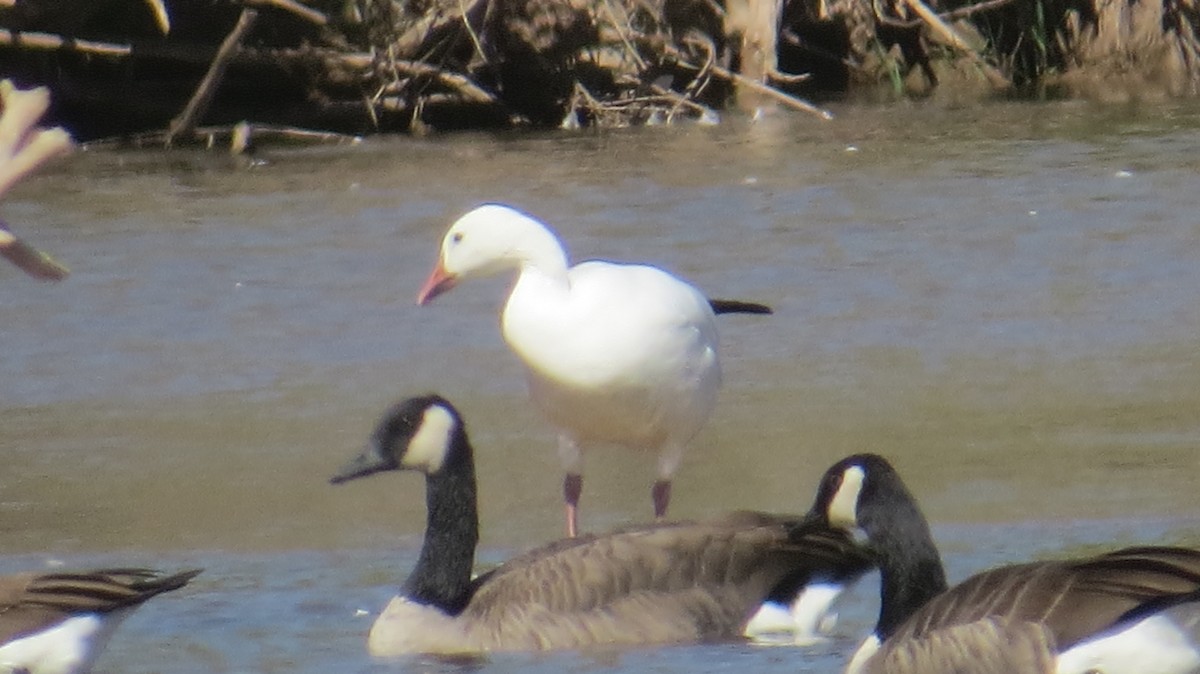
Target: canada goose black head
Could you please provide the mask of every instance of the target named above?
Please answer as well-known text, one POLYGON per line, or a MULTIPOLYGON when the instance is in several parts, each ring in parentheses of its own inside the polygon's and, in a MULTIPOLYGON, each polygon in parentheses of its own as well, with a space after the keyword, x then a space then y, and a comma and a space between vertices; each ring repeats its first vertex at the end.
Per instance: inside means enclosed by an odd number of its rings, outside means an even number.
POLYGON ((426 535, 417 565, 404 584, 403 593, 414 601, 434 606, 449 613, 459 612, 471 596, 471 572, 478 535, 477 493, 473 454, 461 416, 452 404, 435 393, 407 399, 390 407, 377 424, 364 450, 330 479, 334 485, 384 471, 416 471, 424 474, 426 487, 426 535))
POLYGON ((928 536, 928 525, 913 496, 889 461, 878 454, 864 453, 846 457, 828 469, 821 480, 810 516, 816 522, 833 529, 840 529, 870 543, 898 534, 906 541, 928 536))
POLYGON ((881 605, 876 628, 854 655, 846 670, 848 674, 930 674, 937 671, 967 674, 1077 672, 1195 674, 1200 671, 1200 612, 1192 612, 1200 600, 1200 551, 1184 548, 1134 547, 1090 558, 1036 562, 998 567, 977 574, 949 590, 941 560, 920 507, 887 460, 874 455, 856 455, 835 464, 823 477, 815 504, 804 525, 854 531, 879 566, 881 581, 881 605))
POLYGON ((330 479, 331 483, 337 484, 383 471, 398 470, 413 470, 432 476, 439 474, 450 465, 457 465, 470 460, 470 449, 460 415, 453 405, 439 395, 432 394, 407 399, 390 407, 381 418, 363 451, 348 463, 330 479))
POLYGON ((915 499, 889 460, 875 454, 865 453, 850 456, 836 463, 826 471, 820 483, 815 501, 800 530, 826 528, 848 532, 869 552, 883 573, 882 578, 883 594, 898 598, 883 607, 875 632, 882 639, 887 638, 908 615, 901 607, 917 605, 946 590, 947 584, 943 567, 926 519, 915 499))

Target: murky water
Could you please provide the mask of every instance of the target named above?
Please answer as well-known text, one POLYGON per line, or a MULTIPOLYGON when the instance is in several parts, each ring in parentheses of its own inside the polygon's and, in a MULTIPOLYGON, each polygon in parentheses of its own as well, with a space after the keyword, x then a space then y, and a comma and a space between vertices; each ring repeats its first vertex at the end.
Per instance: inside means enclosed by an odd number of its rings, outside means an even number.
MULTIPOLYGON (((449 220, 482 200, 511 201, 555 224, 575 256, 649 260, 679 272, 713 295, 766 301, 778 309, 775 317, 722 317, 726 383, 718 412, 687 458, 676 482, 672 515, 693 518, 737 508, 801 511, 824 467, 849 452, 871 450, 890 455, 924 502, 955 579, 989 564, 1123 543, 1160 541, 1199 544, 1200 348, 1200 107, 1095 108, 1081 104, 1039 104, 959 110, 922 106, 846 109, 830 126, 783 114, 752 124, 572 135, 373 140, 353 148, 268 151, 254 167, 197 153, 84 152, 20 188, 3 207, 5 219, 74 268, 66 284, 42 286, 0 267, 0 451, 8 464, 0 478, 0 570, 37 567, 54 558, 72 567, 111 562, 208 569, 188 589, 152 602, 127 622, 98 667, 107 672, 349 672, 393 669, 366 657, 363 637, 372 617, 414 561, 424 519, 421 479, 392 473, 335 489, 325 479, 359 445, 384 405, 402 396, 437 389, 463 409, 478 450, 485 564, 560 534, 559 480, 552 435, 527 403, 518 369, 499 338, 496 317, 505 282, 471 282, 425 309, 412 302, 449 220)), ((869 583, 845 609, 838 640, 811 650, 714 645, 600 655, 509 656, 470 667, 420 660, 403 663, 419 671, 837 671, 874 611, 869 583)), ((652 460, 616 452, 589 456, 582 524, 597 529, 648 517, 652 460)))

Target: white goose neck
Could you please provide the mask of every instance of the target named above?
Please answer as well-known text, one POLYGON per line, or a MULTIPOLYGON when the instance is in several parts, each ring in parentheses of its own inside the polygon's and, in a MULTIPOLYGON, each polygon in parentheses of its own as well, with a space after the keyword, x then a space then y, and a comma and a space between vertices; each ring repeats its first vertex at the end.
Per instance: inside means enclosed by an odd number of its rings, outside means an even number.
POLYGON ((540 274, 556 281, 566 282, 569 261, 567 255, 557 236, 544 224, 530 217, 514 212, 517 217, 513 219, 518 226, 514 229, 516 233, 511 251, 512 257, 522 272, 533 270, 540 274))

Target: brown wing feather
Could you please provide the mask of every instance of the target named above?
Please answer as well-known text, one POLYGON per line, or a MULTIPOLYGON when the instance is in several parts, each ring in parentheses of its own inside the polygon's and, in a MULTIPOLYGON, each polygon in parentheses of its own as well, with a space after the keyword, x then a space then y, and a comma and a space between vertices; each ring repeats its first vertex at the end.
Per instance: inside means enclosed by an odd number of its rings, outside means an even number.
POLYGON ((1040 562, 1003 567, 978 574, 932 600, 914 614, 889 640, 889 644, 926 637, 935 630, 995 618, 1012 623, 1036 623, 1044 626, 1059 650, 1066 649, 1091 635, 1108 629, 1146 604, 1187 596, 1200 591, 1200 551, 1181 548, 1140 547, 1123 549, 1088 559, 1040 562))
POLYGON ((745 623, 778 581, 799 569, 824 570, 849 561, 867 568, 867 560, 848 539, 824 534, 797 541, 789 540, 784 518, 743 512, 722 521, 703 523, 667 523, 634 527, 618 533, 559 542, 519 556, 479 580, 477 590, 461 617, 485 648, 516 649, 568 648, 600 644, 638 644, 729 639, 739 636, 745 623))
POLYGON ((1033 623, 1014 623, 998 618, 987 618, 974 622, 955 625, 935 630, 918 638, 908 639, 889 648, 880 656, 870 660, 866 670, 867 674, 885 674, 895 672, 930 674, 1051 674, 1054 670, 1053 646, 1048 631, 1041 625, 1033 623))
POLYGON ((180 588, 201 571, 191 570, 169 575, 146 569, 115 568, 81 572, 24 573, 0 578, 0 644, 46 628, 73 614, 88 613, 105 613, 140 604, 158 594, 180 588))

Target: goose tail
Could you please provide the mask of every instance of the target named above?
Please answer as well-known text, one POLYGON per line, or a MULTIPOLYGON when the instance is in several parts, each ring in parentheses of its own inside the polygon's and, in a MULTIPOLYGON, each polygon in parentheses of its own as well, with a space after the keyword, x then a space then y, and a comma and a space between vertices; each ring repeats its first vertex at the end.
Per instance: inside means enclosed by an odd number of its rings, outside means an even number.
POLYGON ((716 299, 709 298, 709 302, 713 312, 717 315, 728 314, 745 314, 768 315, 773 314, 773 309, 766 305, 758 303, 738 300, 716 299))

